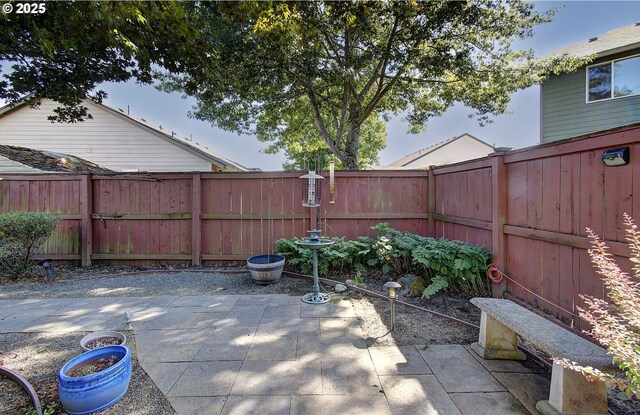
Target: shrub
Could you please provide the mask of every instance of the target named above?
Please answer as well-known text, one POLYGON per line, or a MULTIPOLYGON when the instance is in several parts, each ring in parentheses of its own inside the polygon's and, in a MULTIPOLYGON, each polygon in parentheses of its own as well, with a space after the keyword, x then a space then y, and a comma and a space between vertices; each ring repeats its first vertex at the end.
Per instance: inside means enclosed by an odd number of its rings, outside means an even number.
POLYGON ((398 274, 409 273, 412 269, 412 262, 411 251, 420 243, 423 238, 417 235, 409 233, 402 233, 390 227, 388 223, 384 222, 370 228, 377 232, 377 237, 373 247, 376 251, 382 263, 382 270, 385 274, 392 271, 398 274))
POLYGON ((422 298, 428 298, 444 289, 459 289, 468 293, 478 293, 484 291, 487 262, 491 254, 483 248, 459 241, 453 241, 442 238, 438 239, 400 232, 391 228, 388 223, 381 223, 371 228, 379 233, 374 247, 383 262, 383 272, 387 273, 391 270, 398 274, 409 273, 424 274, 429 283, 422 293, 422 298))
POLYGON ((633 397, 640 398, 640 333, 640 289, 638 282, 640 275, 640 233, 630 216, 625 214, 624 219, 628 244, 631 250, 631 260, 633 264, 633 277, 622 271, 608 252, 606 246, 591 229, 587 229, 593 248, 588 251, 598 274, 601 275, 611 302, 588 296, 580 295, 587 307, 578 309, 583 319, 591 324, 590 334, 608 349, 614 361, 624 373, 623 378, 608 373, 604 373, 592 367, 583 367, 574 362, 563 360, 559 362, 590 377, 594 377, 621 391, 620 397, 633 397))
POLYGON ((34 212, 12 212, 0 214, 0 270, 11 279, 17 279, 32 267, 33 256, 52 233, 59 219, 44 213, 34 212))
POLYGON ((412 251, 413 263, 421 268, 428 276, 431 282, 422 293, 422 297, 427 298, 442 290, 449 288, 456 288, 468 293, 479 293, 485 290, 486 280, 487 262, 490 258, 490 253, 483 248, 459 241, 453 241, 445 239, 424 238, 421 244, 412 251))
MULTIPOLYGON (((459 289, 469 293, 484 291, 485 275, 490 254, 485 249, 462 242, 420 236, 407 232, 400 232, 390 227, 388 223, 381 223, 371 228, 377 231, 376 239, 362 237, 352 241, 336 238, 334 245, 323 249, 318 256, 319 274, 323 275, 330 271, 339 272, 354 271, 356 280, 360 280, 362 274, 372 267, 381 267, 384 274, 391 272, 397 275, 410 273, 423 275, 427 283, 421 295, 427 298, 445 289, 459 289)), ((276 242, 277 252, 286 256, 288 266, 307 274, 312 272, 312 260, 311 251, 296 244, 294 240, 281 239, 276 242)))
MULTIPOLYGON (((323 276, 330 271, 339 272, 351 271, 353 269, 362 271, 369 266, 373 266, 377 263, 377 259, 372 250, 373 241, 371 238, 361 237, 356 240, 345 240, 342 238, 332 238, 334 244, 328 247, 322 249, 322 253, 318 255, 318 273, 323 276)), ((310 249, 300 246, 294 242, 299 239, 295 238, 293 239, 280 239, 276 241, 276 251, 287 258, 287 267, 298 270, 303 273, 310 274, 312 271, 312 254, 310 249)))

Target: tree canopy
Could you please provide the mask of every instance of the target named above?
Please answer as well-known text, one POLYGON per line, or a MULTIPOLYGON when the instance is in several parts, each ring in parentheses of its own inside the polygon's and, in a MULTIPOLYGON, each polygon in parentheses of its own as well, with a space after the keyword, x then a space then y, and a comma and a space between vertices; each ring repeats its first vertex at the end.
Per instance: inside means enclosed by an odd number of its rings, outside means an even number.
MULTIPOLYGON (((269 154, 273 154, 283 150, 287 160, 283 165, 283 170, 305 170, 315 165, 317 160, 321 166, 326 166, 329 160, 328 156, 332 154, 325 142, 320 136, 312 114, 308 110, 308 106, 304 98, 300 98, 297 103, 293 104, 290 111, 283 113, 282 128, 276 131, 268 128, 257 130, 257 139, 263 142, 271 143, 264 151, 269 154)), ((380 163, 379 152, 386 147, 387 137, 387 124, 375 114, 363 122, 360 137, 360 149, 358 157, 360 168, 368 168, 380 163)), ((334 158, 338 170, 343 167, 342 162, 334 158)), ((330 134, 336 134, 332 130, 330 134)))
POLYGON ((574 69, 578 61, 564 58, 542 61, 536 60, 533 51, 511 49, 512 40, 531 36, 533 26, 549 21, 551 13, 538 14, 532 4, 515 0, 478 0, 469 2, 447 1, 372 1, 257 2, 219 3, 199 11, 208 14, 201 32, 211 49, 206 61, 182 74, 166 76, 164 87, 169 90, 179 90, 198 99, 195 116, 225 129, 248 133, 256 132, 263 140, 275 140, 274 148, 287 148, 291 154, 298 132, 290 124, 301 117, 313 120, 316 134, 348 170, 360 168, 362 156, 361 139, 364 124, 373 116, 379 119, 405 111, 413 133, 423 129, 430 118, 441 114, 457 101, 475 110, 480 123, 506 111, 510 95, 515 91, 538 82, 549 73, 574 69))
POLYGON ((11 103, 26 98, 31 105, 37 105, 39 99, 48 98, 62 103, 51 120, 66 122, 80 121, 90 115, 80 101, 89 96, 100 103, 107 94, 95 88, 104 81, 123 82, 132 79, 142 83, 152 83, 155 69, 179 73, 186 68, 186 57, 198 54, 196 25, 186 17, 187 10, 179 3, 133 1, 129 2, 61 1, 45 3, 46 9, 42 14, 0 14, 0 62, 4 66, 0 80, 0 98, 11 103))
POLYGON ((266 151, 284 149, 294 166, 303 159, 303 152, 323 146, 336 156, 343 168, 354 169, 376 162, 378 151, 384 147, 383 130, 374 131, 392 114, 405 113, 414 133, 424 128, 431 117, 438 116, 457 101, 475 110, 480 123, 506 111, 510 93, 538 82, 550 73, 573 70, 580 60, 561 58, 537 61, 532 51, 512 50, 512 40, 531 36, 532 28, 551 19, 551 13, 536 13, 532 4, 516 0, 440 1, 186 2, 46 2, 46 13, 39 15, 6 14, 1 28, 0 61, 6 63, 0 83, 0 97, 12 103, 27 95, 33 105, 41 98, 51 98, 61 103, 54 120, 72 122, 89 116, 80 101, 88 95, 100 102, 106 94, 96 89, 104 81, 122 82, 133 79, 146 84, 160 79, 164 90, 179 91, 196 98, 198 103, 192 115, 227 130, 256 134, 261 141, 272 142, 266 151))

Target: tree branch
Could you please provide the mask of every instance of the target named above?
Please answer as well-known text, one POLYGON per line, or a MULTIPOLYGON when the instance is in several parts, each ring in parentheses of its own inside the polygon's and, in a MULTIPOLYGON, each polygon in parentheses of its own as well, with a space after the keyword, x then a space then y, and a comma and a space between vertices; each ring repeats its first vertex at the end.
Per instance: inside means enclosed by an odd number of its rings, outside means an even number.
POLYGON ((340 66, 344 65, 344 61, 342 60, 338 50, 335 46, 332 41, 329 37, 327 33, 324 33, 324 36, 326 43, 324 46, 327 53, 327 56, 331 56, 330 51, 330 49, 333 53, 335 57, 334 59, 338 62, 340 66))
POLYGON ((395 84, 399 81, 402 71, 400 70, 382 89, 379 86, 378 90, 373 98, 364 109, 362 113, 357 121, 359 125, 360 124, 369 117, 380 101, 395 84))
MULTIPOLYGON (((424 84, 448 84, 460 82, 462 81, 460 79, 450 80, 451 81, 432 79, 427 79, 407 76, 398 77, 401 82, 402 81, 412 82, 424 84)), ((394 79, 396 76, 385 75, 385 78, 394 79)))
POLYGON ((336 140, 342 140, 343 128, 348 108, 348 104, 349 88, 348 81, 345 80, 342 101, 341 115, 336 130, 336 140))
POLYGON ((319 130, 321 136, 333 153, 343 162, 345 161, 342 153, 336 145, 335 141, 327 130, 319 110, 317 99, 315 92, 312 85, 311 81, 307 80, 305 84, 307 91, 310 105, 313 117, 319 130))
POLYGON ((385 50, 384 57, 378 63, 371 77, 360 93, 358 95, 360 99, 364 99, 364 98, 369 91, 372 85, 375 83, 376 79, 383 79, 385 73, 392 44, 393 44, 397 32, 398 18, 396 13, 392 29, 386 45, 385 50), (380 76, 378 76, 378 72, 380 72, 380 76))

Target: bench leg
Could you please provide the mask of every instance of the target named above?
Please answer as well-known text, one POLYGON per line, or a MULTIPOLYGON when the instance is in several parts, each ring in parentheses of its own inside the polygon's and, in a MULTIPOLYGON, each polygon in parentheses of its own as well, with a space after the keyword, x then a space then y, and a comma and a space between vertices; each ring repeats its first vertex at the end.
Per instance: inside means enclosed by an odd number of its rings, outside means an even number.
POLYGON ((512 330, 489 315, 482 310, 479 341, 471 345, 472 350, 485 359, 526 360, 526 355, 517 348, 517 334, 512 330))
POLYGON ((544 415, 604 415, 608 414, 607 393, 606 385, 601 381, 597 380, 590 382, 580 373, 572 370, 554 362, 552 373, 550 395, 548 401, 540 401, 536 404, 536 408, 544 415))

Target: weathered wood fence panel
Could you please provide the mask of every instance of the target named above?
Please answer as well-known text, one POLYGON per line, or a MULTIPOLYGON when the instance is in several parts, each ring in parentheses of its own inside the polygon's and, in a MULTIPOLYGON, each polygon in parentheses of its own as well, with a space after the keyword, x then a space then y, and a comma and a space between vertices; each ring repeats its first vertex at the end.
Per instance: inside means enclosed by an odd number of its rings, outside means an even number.
POLYGON ((0 212, 21 211, 41 212, 45 210, 62 218, 53 236, 45 243, 44 250, 60 260, 80 260, 81 228, 81 215, 80 208, 81 192, 80 188, 81 176, 31 175, 24 175, 14 178, 0 177, 0 212))
POLYGON ((93 210, 92 217, 93 248, 91 260, 189 260, 191 256, 191 187, 192 183, 191 175, 165 175, 160 178, 140 176, 96 176, 92 177, 93 210))
POLYGON ((568 323, 580 326, 582 322, 576 320, 577 306, 583 305, 580 294, 604 298, 605 294, 601 279, 594 271, 587 250, 591 245, 586 232, 587 226, 605 240, 624 270, 630 270, 623 223, 624 212, 640 219, 640 127, 634 126, 580 138, 528 148, 465 163, 433 169, 430 173, 436 186, 432 191, 435 197, 435 235, 480 244, 494 251, 494 262, 517 283, 508 282, 510 294, 559 316, 568 323), (630 146, 631 163, 620 167, 606 167, 600 158, 605 149, 630 146), (505 202, 504 215, 500 215, 497 205, 501 201, 505 202), (503 249, 495 249, 496 241, 505 244, 503 249), (495 174, 502 164, 502 173, 495 174), (493 195, 488 202, 484 195, 493 195))
MULTIPOLYGON (((370 227, 382 222, 389 222, 395 229, 425 235, 427 234, 428 208, 428 194, 427 183, 428 171, 386 171, 384 172, 342 172, 336 176, 336 190, 335 203, 323 203, 320 216, 323 232, 328 236, 335 236, 354 239, 360 236, 375 236, 375 232, 370 227)), ((327 193, 323 199, 328 200, 328 187, 322 190, 327 193)))
POLYGON ((491 230, 492 218, 492 174, 491 159, 474 160, 470 163, 431 169, 431 173, 434 177, 434 190, 435 208, 433 214, 435 226, 434 236, 466 241, 478 245, 482 245, 492 251, 492 234, 491 230))
POLYGON ((301 186, 299 177, 302 173, 265 173, 263 174, 236 174, 223 176, 215 175, 202 175, 202 206, 201 210, 202 244, 202 260, 209 261, 242 260, 251 255, 274 252, 270 242, 282 238, 302 237, 309 228, 309 210, 302 207, 301 186))
POLYGON ((0 212, 20 210, 43 211, 62 216, 63 220, 44 248, 43 254, 57 260, 81 261, 83 265, 106 262, 114 264, 148 264, 174 262, 197 264, 243 260, 252 255, 273 252, 273 241, 282 238, 302 237, 317 224, 312 218, 318 219, 324 235, 351 238, 375 234, 369 227, 386 220, 395 228, 423 234, 427 232, 427 172, 371 172, 336 172, 336 195, 334 204, 328 204, 328 180, 323 181, 323 203, 320 212, 312 215, 310 209, 302 206, 301 173, 183 173, 88 175, 4 175, 0 181, 0 212))

